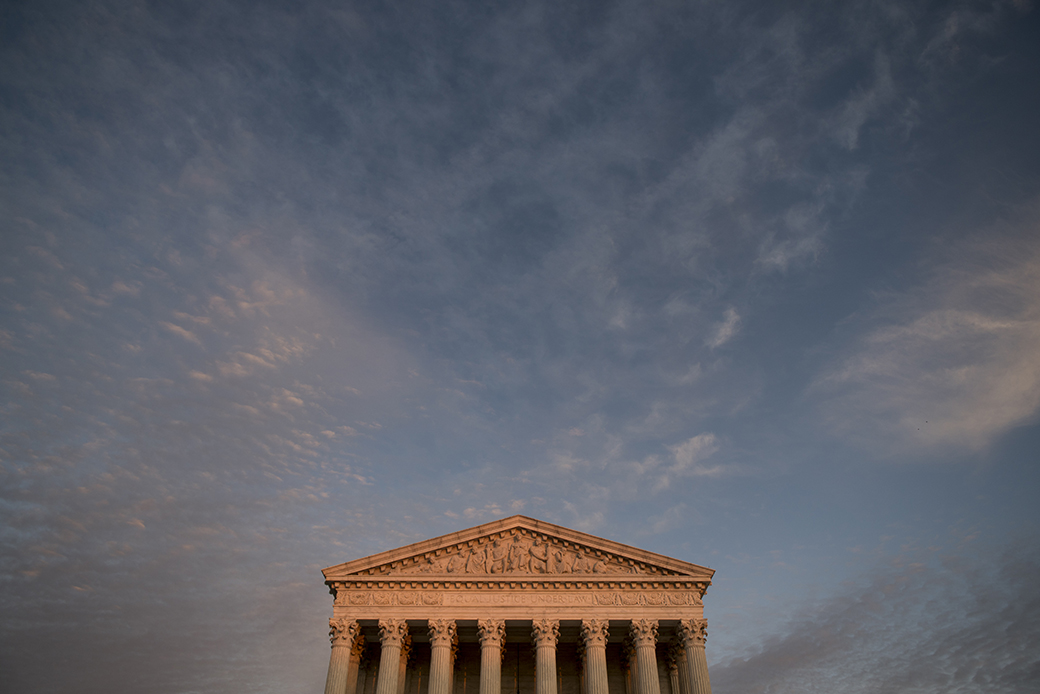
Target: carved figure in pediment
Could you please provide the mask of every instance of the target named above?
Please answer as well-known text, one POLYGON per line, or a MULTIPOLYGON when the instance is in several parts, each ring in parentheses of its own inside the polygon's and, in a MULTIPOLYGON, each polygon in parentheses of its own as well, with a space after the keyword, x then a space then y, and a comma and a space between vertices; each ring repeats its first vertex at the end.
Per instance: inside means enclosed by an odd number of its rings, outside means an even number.
POLYGON ((561 548, 557 548, 551 552, 551 560, 549 566, 549 573, 568 573, 570 569, 570 564, 566 561, 567 557, 567 553, 561 548))
POLYGON ((450 573, 460 573, 464 567, 464 561, 461 556, 461 553, 457 553, 450 556, 445 567, 445 572, 450 573))
POLYGON ((418 572, 423 573, 439 573, 443 571, 443 560, 439 559, 435 559, 432 555, 427 555, 419 564, 418 572))
POLYGON ((508 552, 508 548, 500 539, 496 539, 489 550, 489 573, 496 574, 505 572, 507 568, 508 552))
POLYGON ((556 575, 579 574, 630 574, 661 573, 668 576, 674 573, 646 566, 633 559, 629 559, 546 538, 517 533, 511 536, 487 537, 464 544, 446 547, 421 555, 368 569, 362 573, 371 575, 404 574, 501 574, 505 573, 556 575))
POLYGON ((532 573, 540 573, 544 574, 549 572, 549 547, 545 544, 534 542, 529 550, 530 556, 530 568, 532 573))
POLYGON ((479 573, 487 573, 486 565, 487 563, 487 551, 485 546, 479 546, 471 549, 465 565, 465 571, 470 574, 479 573))
POLYGON ((585 556, 584 552, 582 550, 578 550, 571 564, 570 571, 573 573, 588 573, 590 569, 589 563, 585 556))
POLYGON ((527 545, 523 542, 520 536, 516 535, 509 547, 508 556, 508 570, 511 572, 525 572, 530 570, 530 556, 527 545))

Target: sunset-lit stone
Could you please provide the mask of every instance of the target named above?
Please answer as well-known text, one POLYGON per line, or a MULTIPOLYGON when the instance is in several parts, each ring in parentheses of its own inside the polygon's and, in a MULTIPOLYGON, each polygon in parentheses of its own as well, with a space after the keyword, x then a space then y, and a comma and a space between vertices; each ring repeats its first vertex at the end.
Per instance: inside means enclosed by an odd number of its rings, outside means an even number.
POLYGON ((357 625, 351 643, 367 643, 359 653, 357 670, 351 674, 345 639, 334 640, 325 694, 502 694, 631 694, 710 694, 704 650, 703 596, 715 572, 703 567, 522 516, 512 517, 328 568, 323 573, 334 599, 332 624, 357 625), (632 656, 626 656, 625 641, 632 645, 632 656))

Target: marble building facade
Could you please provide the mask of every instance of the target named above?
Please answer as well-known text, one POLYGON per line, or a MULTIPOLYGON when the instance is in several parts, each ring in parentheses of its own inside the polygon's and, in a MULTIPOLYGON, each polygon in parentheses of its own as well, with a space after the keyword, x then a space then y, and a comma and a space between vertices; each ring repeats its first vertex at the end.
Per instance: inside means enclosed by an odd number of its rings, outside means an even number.
POLYGON ((711 694, 705 654, 706 627, 702 600, 714 572, 703 567, 522 516, 515 516, 324 569, 325 581, 335 599, 330 624, 331 652, 325 694, 711 694))

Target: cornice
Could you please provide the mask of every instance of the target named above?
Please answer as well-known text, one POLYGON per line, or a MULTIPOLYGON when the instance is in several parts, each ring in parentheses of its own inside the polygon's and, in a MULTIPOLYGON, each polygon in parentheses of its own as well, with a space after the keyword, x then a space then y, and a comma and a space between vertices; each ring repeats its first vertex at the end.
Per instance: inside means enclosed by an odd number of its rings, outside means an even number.
POLYGON ((443 577, 427 577, 417 580, 407 578, 359 577, 328 578, 325 583, 332 588, 378 590, 394 590, 409 589, 413 590, 462 589, 471 590, 488 589, 495 590, 562 589, 566 590, 599 589, 673 589, 677 590, 706 589, 712 582, 682 577, 668 577, 663 580, 644 580, 628 577, 598 577, 591 579, 554 577, 550 578, 526 577, 522 579, 512 578, 498 580, 474 577, 465 579, 448 575, 443 577))

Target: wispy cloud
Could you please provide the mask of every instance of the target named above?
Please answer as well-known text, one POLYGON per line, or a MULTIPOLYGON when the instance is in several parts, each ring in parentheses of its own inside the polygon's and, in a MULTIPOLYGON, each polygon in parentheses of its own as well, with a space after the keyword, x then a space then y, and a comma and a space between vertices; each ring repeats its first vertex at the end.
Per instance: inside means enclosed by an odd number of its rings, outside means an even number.
POLYGON ((716 475, 721 471, 721 467, 705 468, 701 463, 718 451, 719 445, 716 436, 711 433, 704 433, 691 438, 686 441, 676 445, 668 447, 674 456, 675 464, 671 470, 673 474, 716 475))
POLYGON ((163 321, 159 323, 160 326, 174 335, 198 345, 201 345, 199 338, 192 332, 182 327, 172 323, 163 321))
POLYGON ((1032 420, 1040 410, 1040 247, 1034 242, 1039 227, 1034 207, 1014 232, 995 230, 957 246, 932 272, 930 280, 899 295, 882 297, 872 314, 862 317, 856 324, 870 326, 853 344, 848 353, 835 361, 818 378, 809 391, 822 401, 829 423, 844 435, 860 438, 881 435, 900 445, 980 450, 1010 428, 1032 420))
POLYGON ((1039 685, 1040 657, 1033 646, 1040 637, 1040 599, 1032 583, 1040 564, 1034 544, 1021 543, 999 546, 975 559, 960 554, 965 548, 945 554, 926 552, 901 555, 861 583, 794 615, 784 629, 762 643, 752 654, 715 665, 711 673, 713 689, 761 694, 902 691, 938 691, 962 694, 980 692, 1015 693, 1027 691, 1039 685))
POLYGON ((726 309, 723 321, 715 325, 711 335, 707 341, 706 344, 713 349, 717 348, 728 342, 737 333, 740 320, 740 318, 735 309, 731 307, 726 309))

